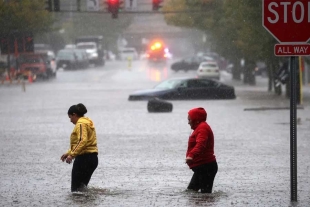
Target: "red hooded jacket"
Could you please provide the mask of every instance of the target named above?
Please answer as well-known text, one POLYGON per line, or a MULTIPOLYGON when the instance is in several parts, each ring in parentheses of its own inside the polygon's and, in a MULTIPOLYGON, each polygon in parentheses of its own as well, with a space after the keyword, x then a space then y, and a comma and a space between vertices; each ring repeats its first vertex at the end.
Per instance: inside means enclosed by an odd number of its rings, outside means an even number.
POLYGON ((190 135, 188 143, 188 147, 186 155, 186 157, 191 157, 193 158, 193 162, 187 165, 191 168, 204 164, 216 161, 216 158, 214 154, 214 137, 213 132, 210 126, 205 122, 207 114, 203 108, 196 108, 191 110, 188 113, 192 121, 200 121, 200 123, 196 126, 195 127, 193 133, 190 135))

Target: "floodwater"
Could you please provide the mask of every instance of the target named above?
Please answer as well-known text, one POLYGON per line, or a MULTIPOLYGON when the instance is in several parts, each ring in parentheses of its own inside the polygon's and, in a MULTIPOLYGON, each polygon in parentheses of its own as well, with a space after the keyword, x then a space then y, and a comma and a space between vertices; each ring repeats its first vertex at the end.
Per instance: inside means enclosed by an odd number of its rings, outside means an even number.
MULTIPOLYGON (((1 142, 0 149, 0 206, 143 206, 207 206, 211 207, 236 206, 298 206, 305 207, 310 206, 310 119, 309 100, 304 101, 304 109, 298 109, 298 203, 290 202, 290 127, 289 110, 273 110, 245 111, 246 108, 289 106, 289 100, 266 92, 266 80, 258 77, 257 86, 245 86, 236 83, 237 100, 227 100, 173 101, 173 113, 147 113, 145 101, 127 102, 128 95, 136 89, 147 88, 157 83, 147 81, 148 75, 133 64, 131 71, 114 68, 116 63, 108 63, 104 70, 95 68, 84 71, 59 71, 55 80, 26 84, 26 93, 17 85, 0 85, 1 142), (84 103, 88 109, 87 116, 93 120, 97 130, 99 154, 99 164, 89 184, 89 191, 82 195, 72 195, 70 191, 71 173, 72 165, 60 161, 60 156, 68 149, 70 132, 74 128, 67 115, 67 111, 70 106, 79 102, 84 103), (193 174, 184 162, 188 136, 191 132, 187 122, 187 113, 190 108, 203 106, 208 112, 208 122, 215 133, 215 149, 219 170, 215 180, 213 194, 187 193, 186 188, 193 174)), ((168 72, 169 77, 187 75, 182 73, 175 74, 168 72)))

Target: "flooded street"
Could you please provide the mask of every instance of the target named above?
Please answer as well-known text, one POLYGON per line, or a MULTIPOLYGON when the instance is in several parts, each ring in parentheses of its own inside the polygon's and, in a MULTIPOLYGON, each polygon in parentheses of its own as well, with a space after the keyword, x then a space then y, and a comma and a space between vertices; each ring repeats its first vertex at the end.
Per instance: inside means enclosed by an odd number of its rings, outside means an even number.
POLYGON ((133 62, 129 69, 127 62, 106 62, 104 67, 73 71, 59 70, 55 79, 27 84, 25 93, 19 83, 0 85, 0 123, 1 129, 0 142, 0 206, 127 206, 132 207, 161 206, 203 206, 214 207, 237 206, 296 206, 305 207, 310 205, 310 104, 309 99, 305 99, 304 109, 298 109, 297 116, 299 120, 297 127, 298 147, 298 203, 294 204, 290 203, 290 115, 289 110, 270 110, 244 111, 248 108, 289 106, 289 100, 267 92, 267 78, 257 77, 257 86, 250 86, 232 82, 230 74, 224 72, 221 77, 221 82, 234 85, 237 98, 232 100, 171 101, 174 110, 170 113, 148 113, 146 101, 128 101, 128 95, 136 90, 151 88, 159 82, 169 77, 195 76, 195 71, 176 73, 170 70, 169 63, 165 66, 150 66, 142 61, 133 62), (72 164, 62 163, 59 157, 69 149, 69 137, 74 126, 70 121, 67 114, 69 106, 82 102, 88 109, 86 116, 93 120, 96 128, 99 154, 99 164, 89 183, 89 191, 83 195, 75 196, 70 193, 72 164), (185 191, 193 173, 184 162, 188 138, 191 132, 187 119, 187 111, 195 107, 204 107, 208 114, 207 122, 211 125, 215 136, 215 153, 219 168, 215 180, 212 194, 189 193, 185 191))

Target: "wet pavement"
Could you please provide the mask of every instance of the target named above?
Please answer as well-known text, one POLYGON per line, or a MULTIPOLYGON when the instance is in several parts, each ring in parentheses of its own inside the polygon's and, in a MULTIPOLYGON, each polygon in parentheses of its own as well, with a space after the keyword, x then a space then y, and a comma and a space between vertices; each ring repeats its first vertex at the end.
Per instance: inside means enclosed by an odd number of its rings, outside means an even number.
POLYGON ((28 84, 24 93, 18 85, 0 85, 0 124, 1 128, 0 163, 0 206, 149 206, 208 206, 212 207, 241 206, 296 206, 305 207, 310 206, 310 99, 305 96, 304 109, 299 109, 297 113, 299 120, 297 127, 298 147, 298 203, 290 203, 290 110, 273 110, 245 111, 246 108, 263 107, 276 107, 289 106, 289 99, 266 92, 266 79, 257 78, 257 86, 247 86, 229 81, 229 74, 224 74, 222 80, 236 86, 237 100, 173 101, 173 113, 148 113, 145 101, 127 102, 128 94, 137 89, 152 87, 162 75, 168 77, 191 75, 183 73, 174 74, 170 71, 142 70, 137 62, 131 69, 115 69, 115 63, 108 63, 103 70, 96 68, 85 71, 59 71, 57 78, 51 81, 28 84), (72 165, 60 162, 60 157, 69 147, 69 136, 73 127, 66 114, 69 107, 80 102, 84 103, 88 109, 87 116, 93 120, 97 130, 99 153, 99 164, 89 184, 89 192, 81 196, 73 196, 70 192, 70 177, 72 165), (188 136, 191 132, 187 122, 187 110, 200 106, 205 107, 208 113, 208 122, 213 129, 215 136, 215 148, 219 169, 214 184, 214 194, 189 193, 185 191, 192 174, 184 162, 188 136), (154 80, 150 74, 155 74, 154 80))

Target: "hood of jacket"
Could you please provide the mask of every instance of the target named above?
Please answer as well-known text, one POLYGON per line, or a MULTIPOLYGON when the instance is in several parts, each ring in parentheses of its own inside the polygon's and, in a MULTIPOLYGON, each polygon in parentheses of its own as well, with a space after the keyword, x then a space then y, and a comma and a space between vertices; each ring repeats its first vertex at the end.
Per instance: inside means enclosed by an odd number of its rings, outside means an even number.
POLYGON ((76 124, 81 124, 82 123, 87 125, 91 128, 94 128, 94 126, 93 122, 90 118, 86 117, 83 117, 79 118, 76 124))
POLYGON ((193 122, 194 123, 192 127, 192 128, 194 131, 201 122, 205 122, 207 118, 207 113, 204 108, 200 107, 196 108, 194 108, 189 111, 188 114, 190 118, 193 122))

